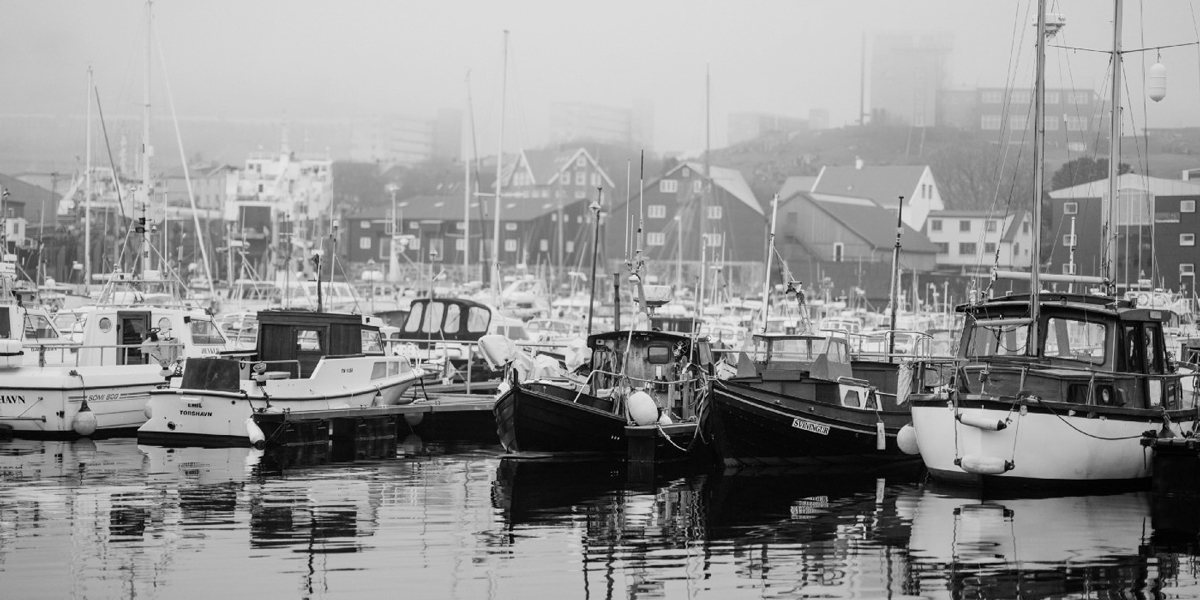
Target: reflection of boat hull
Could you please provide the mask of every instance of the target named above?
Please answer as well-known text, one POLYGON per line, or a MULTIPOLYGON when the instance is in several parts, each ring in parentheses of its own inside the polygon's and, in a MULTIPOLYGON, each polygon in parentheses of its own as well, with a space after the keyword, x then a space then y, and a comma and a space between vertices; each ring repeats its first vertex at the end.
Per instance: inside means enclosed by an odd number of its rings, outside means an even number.
POLYGON ((626 452, 625 430, 626 418, 614 411, 615 400, 600 398, 551 384, 529 382, 514 385, 498 399, 493 409, 500 441, 509 452, 572 452, 622 454, 626 452))
POLYGON ((1012 402, 959 401, 957 411, 967 423, 987 423, 1008 422, 1003 429, 993 431, 966 424, 957 419, 953 403, 935 398, 914 400, 912 410, 913 422, 922 459, 933 477, 946 482, 983 487, 1075 487, 1090 486, 1110 490, 1116 485, 1140 487, 1149 485, 1151 474, 1150 451, 1139 443, 1142 432, 1158 430, 1163 424, 1161 415, 1142 410, 1109 409, 1104 415, 1097 406, 1089 406, 1090 412, 1075 411, 1069 405, 1054 410, 1044 405, 1013 406, 1012 402), (1001 473, 968 472, 963 465, 972 459, 1002 466, 1006 461, 1011 468, 1001 473))
MULTIPOLYGON (((896 439, 899 429, 910 421, 908 411, 882 410, 878 411, 848 407, 826 402, 820 402, 763 389, 756 384, 744 384, 731 380, 715 382, 713 389, 712 422, 718 451, 726 465, 772 465, 807 464, 852 460, 893 461, 914 459, 898 450, 896 439), (877 450, 880 422, 883 426, 885 450, 877 450)), ((807 387, 815 395, 815 386, 807 387)))

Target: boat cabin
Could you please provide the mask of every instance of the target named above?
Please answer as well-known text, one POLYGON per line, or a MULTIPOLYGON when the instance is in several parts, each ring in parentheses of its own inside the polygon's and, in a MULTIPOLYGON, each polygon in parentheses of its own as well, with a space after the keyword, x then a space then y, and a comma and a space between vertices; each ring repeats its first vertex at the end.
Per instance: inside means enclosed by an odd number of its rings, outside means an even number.
POLYGON ((810 377, 835 381, 841 378, 852 377, 849 349, 845 338, 837 336, 822 336, 802 334, 767 334, 752 335, 750 346, 747 351, 754 361, 756 371, 761 374, 771 371, 807 372, 810 377))
POLYGON ((1183 393, 1164 339, 1164 324, 1172 318, 1169 310, 1135 307, 1130 303, 1100 296, 1043 292, 1037 340, 1030 340, 1029 295, 1008 296, 977 305, 958 307, 967 317, 959 345, 959 357, 969 361, 957 383, 961 388, 1016 395, 1021 389, 1042 397, 1082 404, 1098 404, 1144 408, 1163 405, 1168 409, 1179 408, 1183 393), (991 365, 1010 365, 1019 372, 1023 386, 1002 368, 998 370, 991 365), (974 373, 989 370, 982 383, 974 373), (1042 382, 1039 373, 1053 376, 1042 382))
POLYGON ((343 313, 320 313, 298 310, 270 310, 258 312, 259 332, 255 355, 256 360, 267 363, 269 371, 286 371, 291 378, 307 378, 324 356, 345 356, 369 354, 383 354, 383 345, 378 325, 369 322, 369 318, 362 315, 343 313))
POLYGON ((414 298, 401 328, 403 337, 408 340, 428 340, 440 342, 473 342, 487 334, 499 334, 516 341, 528 340, 523 321, 501 315, 495 309, 485 304, 464 298, 414 298))
POLYGON ((593 391, 625 386, 645 390, 666 398, 665 405, 686 419, 695 416, 694 400, 703 384, 699 374, 688 369, 693 365, 710 374, 713 361, 711 349, 707 341, 697 341, 694 345, 690 336, 668 332, 636 330, 632 331, 617 331, 595 334, 588 338, 588 346, 591 350, 590 379, 593 391))

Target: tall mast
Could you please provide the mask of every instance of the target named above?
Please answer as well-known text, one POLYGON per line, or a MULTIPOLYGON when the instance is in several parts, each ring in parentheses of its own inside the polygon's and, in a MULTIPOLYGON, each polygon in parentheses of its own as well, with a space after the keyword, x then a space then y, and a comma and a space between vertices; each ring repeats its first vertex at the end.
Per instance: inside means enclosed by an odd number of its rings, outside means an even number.
MULTIPOLYGON (((474 157, 464 155, 464 222, 463 283, 470 281, 470 251, 471 247, 470 224, 470 208, 471 200, 474 194, 471 183, 471 162, 474 157)), ((475 134, 473 116, 473 105, 470 80, 470 70, 466 77, 467 95, 466 100, 467 104, 466 111, 469 126, 466 134, 470 136, 463 145, 474 149, 473 143, 475 134)))
POLYGON ((1045 129, 1044 112, 1045 83, 1044 78, 1046 33, 1045 0, 1039 0, 1036 41, 1037 45, 1035 87, 1033 164, 1034 162, 1034 208, 1032 217, 1033 259, 1031 263, 1030 286, 1030 311, 1031 323, 1026 345, 1029 356, 1037 356, 1040 352, 1039 336, 1040 296, 1040 235, 1044 172, 1043 158, 1045 129))
POLYGON ((773 253, 773 248, 776 232, 776 221, 779 198, 778 194, 774 194, 772 202, 772 210, 769 237, 767 243, 767 251, 765 275, 764 279, 762 301, 762 332, 766 334, 767 330, 769 313, 769 294, 771 278, 771 272, 773 253))
POLYGON ((1116 265, 1117 247, 1113 216, 1119 193, 1118 185, 1121 135, 1121 114, 1120 99, 1122 64, 1121 45, 1123 9, 1121 0, 1114 0, 1114 22, 1113 47, 1111 63, 1112 73, 1110 144, 1108 176, 1108 195, 1102 198, 1102 229, 1104 244, 1102 253, 1103 275, 1110 287, 1116 282, 1117 271, 1116 265))
MULTIPOLYGON (((142 204, 140 212, 141 218, 146 218, 151 195, 150 158, 153 152, 150 142, 150 78, 152 43, 152 0, 147 0, 146 7, 146 59, 143 83, 143 123, 142 166, 142 204)), ((142 272, 150 267, 150 249, 148 229, 144 229, 142 235, 141 266, 142 272)))
POLYGON ((509 31, 504 29, 503 59, 502 68, 502 88, 499 142, 497 157, 495 195, 492 260, 493 259, 492 284, 493 298, 499 304, 500 287, 499 283, 500 275, 500 223, 502 191, 502 165, 503 161, 507 78, 507 46, 509 31))
POLYGON ((85 95, 86 107, 85 160, 84 209, 83 213, 85 240, 84 249, 84 278, 83 289, 85 297, 89 295, 89 290, 91 271, 90 253, 91 249, 91 235, 90 202, 92 189, 91 138, 91 96, 94 85, 92 69, 89 65, 87 91, 85 95))
POLYGON ((889 328, 887 336, 888 340, 888 347, 887 351, 889 363, 894 361, 895 332, 896 328, 900 289, 899 264, 899 258, 901 250, 903 227, 902 214, 904 197, 900 195, 898 205, 896 239, 893 251, 891 281, 889 288, 890 304, 890 311, 889 328))

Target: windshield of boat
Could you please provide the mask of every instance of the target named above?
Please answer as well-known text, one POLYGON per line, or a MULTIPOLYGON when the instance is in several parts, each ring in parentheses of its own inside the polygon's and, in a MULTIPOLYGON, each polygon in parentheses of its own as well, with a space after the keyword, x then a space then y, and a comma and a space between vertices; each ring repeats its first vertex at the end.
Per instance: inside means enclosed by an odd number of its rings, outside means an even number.
POLYGON ((220 345, 225 344, 225 340, 221 334, 217 326, 211 321, 194 318, 190 320, 189 327, 193 343, 203 345, 220 345))
POLYGON ((972 322, 967 330, 964 346, 966 356, 972 358, 998 356, 1018 356, 1027 354, 1027 341, 1029 329, 1029 324, 1003 324, 989 325, 984 321, 972 322))
POLYGON ((24 337, 28 339, 55 339, 59 337, 58 332, 47 317, 37 314, 27 314, 24 321, 25 325, 24 337))
POLYGON ((1099 364, 1104 362, 1107 337, 1105 326, 1101 323, 1057 317, 1050 317, 1047 322, 1047 328, 1045 336, 1044 355, 1048 358, 1057 358, 1099 364))

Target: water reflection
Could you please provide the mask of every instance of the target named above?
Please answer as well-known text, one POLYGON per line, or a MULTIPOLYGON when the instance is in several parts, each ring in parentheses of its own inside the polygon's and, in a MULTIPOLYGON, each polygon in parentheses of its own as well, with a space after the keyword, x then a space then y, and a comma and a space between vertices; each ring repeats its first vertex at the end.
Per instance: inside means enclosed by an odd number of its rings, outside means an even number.
POLYGON ((246 448, 161 448, 117 439, 92 442, 0 441, 0 583, 15 582, 26 597, 377 597, 397 591, 434 598, 608 598, 919 597, 932 598, 1193 595, 1197 589, 1195 555, 1200 509, 1196 500, 1151 498, 1148 494, 982 500, 924 484, 919 473, 904 467, 880 471, 711 471, 692 468, 634 474, 622 463, 513 460, 493 445, 414 440, 342 451, 301 449, 273 455, 246 448))
POLYGON ((1151 498, 1149 492, 1105 495, 982 500, 935 488, 909 491, 898 503, 906 509, 903 518, 911 518, 910 556, 923 589, 946 586, 953 598, 996 597, 1058 597, 1079 594, 1090 597, 1152 594, 1162 591, 1156 568, 1143 552, 1151 532, 1151 498))

